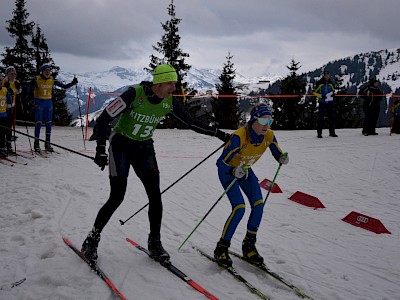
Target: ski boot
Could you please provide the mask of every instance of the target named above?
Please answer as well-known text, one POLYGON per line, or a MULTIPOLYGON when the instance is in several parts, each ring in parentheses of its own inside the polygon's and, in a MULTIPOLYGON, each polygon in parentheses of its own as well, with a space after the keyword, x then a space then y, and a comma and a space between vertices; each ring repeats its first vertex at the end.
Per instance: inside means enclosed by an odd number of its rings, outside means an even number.
POLYGON ((12 146, 12 143, 8 141, 6 147, 7 147, 7 151, 9 155, 15 155, 15 152, 12 146))
POLYGON ((46 141, 45 144, 45 151, 52 152, 54 152, 54 150, 49 141, 46 141))
POLYGON ((96 265, 98 257, 97 253, 97 250, 100 239, 100 231, 93 228, 94 229, 90 232, 85 240, 82 245, 81 251, 84 256, 96 265))
POLYGON ((160 238, 154 238, 150 236, 149 235, 148 242, 148 249, 149 251, 151 256, 157 261, 164 264, 169 264, 170 262, 170 257, 167 251, 163 248, 160 238))
POLYGON ((256 240, 256 236, 252 237, 246 236, 244 240, 243 239, 242 247, 243 257, 248 261, 251 263, 258 265, 263 265, 264 261, 263 257, 259 255, 259 254, 255 246, 256 240))
POLYGON ((39 140, 35 140, 34 143, 34 151, 37 152, 41 152, 41 149, 39 144, 39 140))
POLYGON ((222 266, 227 268, 232 267, 232 261, 230 257, 229 256, 229 252, 228 250, 230 246, 230 242, 222 239, 220 239, 214 251, 214 257, 217 263, 222 266))
POLYGON ((334 130, 330 130, 330 132, 329 136, 332 137, 338 137, 338 136, 335 132, 334 130))
POLYGON ((0 158, 4 158, 7 157, 7 149, 5 148, 0 148, 0 158))

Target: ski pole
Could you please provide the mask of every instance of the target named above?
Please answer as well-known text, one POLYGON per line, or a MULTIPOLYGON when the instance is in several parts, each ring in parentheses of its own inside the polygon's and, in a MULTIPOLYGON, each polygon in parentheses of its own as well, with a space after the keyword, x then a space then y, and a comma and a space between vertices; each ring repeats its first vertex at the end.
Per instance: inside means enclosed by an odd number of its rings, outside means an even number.
MULTIPOLYGON (((273 187, 278 174, 282 165, 282 163, 279 163, 279 165, 274 177, 272 182, 271 183, 271 184, 266 197, 264 201, 264 203, 266 202, 271 191, 273 187)), ((286 152, 284 153, 283 154, 283 155, 287 155, 287 152, 286 152)))
POLYGON ((214 204, 205 215, 191 232, 188 236, 179 247, 178 250, 182 249, 181 248, 191 236, 194 232, 200 225, 205 219, 208 215, 214 208, 223 197, 229 190, 234 184, 237 180, 236 176, 233 180, 225 190, 223 193, 217 200, 214 204))
MULTIPOLYGON (((225 144, 223 144, 215 150, 191 169, 188 171, 173 183, 163 191, 162 190, 161 195, 164 193, 172 187, 182 179, 195 169, 201 164, 205 161, 222 148, 225 144)), ((123 225, 141 211, 149 205, 149 203, 147 203, 127 219, 125 221, 119 220, 120 224, 123 225)))
POLYGON ((16 127, 16 97, 14 94, 14 98, 13 115, 13 120, 12 124, 13 130, 12 135, 14 139, 13 142, 14 140, 14 147, 15 153, 17 152, 16 139, 15 131, 16 127))
MULTIPOLYGON (((82 132, 82 136, 84 145, 84 149, 86 150, 85 140, 84 135, 82 118, 80 102, 78 91, 77 84, 74 86, 76 87, 76 91, 78 104, 79 111, 80 121, 81 124, 80 124, 82 132)), ((75 76, 74 77, 75 79, 75 76)))
MULTIPOLYGON (((92 160, 94 160, 94 157, 87 155, 71 149, 65 147, 51 142, 49 142, 49 144, 62 149, 81 156, 88 158, 92 160)), ((35 137, 32 136, 28 134, 26 134, 20 131, 16 130, 15 131, 15 132, 31 138, 34 138, 35 140, 35 137)), ((38 138, 36 138, 36 139, 43 142, 47 142, 48 141, 38 138)), ((0 127, 2 127, 6 129, 11 130, 7 127, 2 125, 0 125, 0 127)))

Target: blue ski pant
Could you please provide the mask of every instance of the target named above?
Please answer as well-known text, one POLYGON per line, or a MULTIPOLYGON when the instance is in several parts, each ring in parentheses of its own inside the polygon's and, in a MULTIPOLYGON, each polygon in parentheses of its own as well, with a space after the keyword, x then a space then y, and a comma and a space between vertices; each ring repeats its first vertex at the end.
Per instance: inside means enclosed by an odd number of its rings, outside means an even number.
POLYGON ((46 127, 46 136, 45 140, 50 142, 52 123, 53 109, 53 105, 52 100, 48 100, 34 99, 35 111, 35 138, 39 138, 40 136, 40 131, 43 123, 43 121, 46 127))
MULTIPOLYGON (((252 170, 253 169, 249 169, 249 173, 247 178, 238 179, 229 190, 227 193, 228 198, 231 204, 232 210, 225 224, 221 237, 221 239, 230 242, 237 227, 244 215, 245 211, 245 201, 241 191, 243 191, 248 199, 251 208, 251 212, 247 224, 247 231, 246 235, 252 236, 256 236, 263 215, 264 203, 258 179, 252 170)), ((218 173, 220 181, 224 189, 225 190, 234 179, 234 176, 226 173, 219 169, 218 168, 218 173)))

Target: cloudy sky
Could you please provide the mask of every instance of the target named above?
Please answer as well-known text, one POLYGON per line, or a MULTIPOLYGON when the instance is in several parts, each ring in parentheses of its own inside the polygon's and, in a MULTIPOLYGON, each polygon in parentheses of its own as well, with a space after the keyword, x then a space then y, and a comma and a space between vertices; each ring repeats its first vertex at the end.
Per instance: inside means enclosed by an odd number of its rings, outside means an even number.
MULTIPOLYGON (((246 76, 256 76, 268 73, 285 75, 289 72, 286 67, 292 59, 301 63, 301 72, 310 71, 322 66, 329 61, 369 51, 377 51, 389 48, 400 48, 400 32, 398 22, 400 7, 400 0, 383 0, 379 1, 363 0, 241 0, 174 0, 177 18, 182 19, 178 29, 181 39, 180 48, 191 56, 185 62, 197 68, 222 68, 229 51, 233 56, 233 62, 237 72, 246 76)), ((65 71, 80 73, 88 71, 104 71, 116 65, 131 68, 147 68, 150 54, 160 55, 152 50, 152 46, 159 42, 164 32, 161 26, 169 18, 167 9, 172 0, 26 0, 26 8, 29 14, 28 20, 39 24, 42 29, 54 60, 65 71)), ((15 7, 15 0, 1 0, 0 17, 0 47, 13 46, 15 42, 6 30, 6 21, 12 18, 15 7)))

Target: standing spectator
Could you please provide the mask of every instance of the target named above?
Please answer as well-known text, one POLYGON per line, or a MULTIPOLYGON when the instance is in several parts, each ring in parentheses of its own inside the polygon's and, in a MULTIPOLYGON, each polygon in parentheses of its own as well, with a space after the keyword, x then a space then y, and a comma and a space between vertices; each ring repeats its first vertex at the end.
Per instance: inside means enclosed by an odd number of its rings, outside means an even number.
POLYGON ((371 78, 368 85, 366 85, 360 88, 359 94, 364 100, 363 109, 365 116, 362 133, 364 136, 373 135, 379 135, 376 132, 376 125, 379 117, 380 109, 380 104, 383 98, 383 93, 379 87, 379 81, 375 78, 371 78))
POLYGON ((167 64, 161 64, 154 69, 153 76, 153 82, 143 82, 138 86, 131 87, 107 106, 96 121, 96 137, 97 141, 96 154, 94 161, 103 171, 109 160, 109 169, 110 191, 109 198, 99 211, 92 228, 82 245, 82 253, 93 262, 97 261, 97 250, 102 231, 116 210, 124 199, 127 186, 129 171, 131 165, 142 183, 149 199, 148 217, 150 226, 150 232, 148 238, 148 249, 153 258, 162 262, 168 262, 170 258, 168 253, 163 247, 161 241, 161 225, 163 210, 160 188, 160 176, 152 136, 157 126, 168 113, 197 132, 216 137, 224 141, 229 140, 229 134, 192 119, 183 109, 180 103, 173 103, 172 93, 176 88, 178 76, 174 68, 167 64), (109 130, 109 124, 119 116, 118 122, 114 127, 109 138, 108 156, 106 152, 106 142, 109 130))
POLYGON ((51 75, 51 64, 43 64, 41 68, 41 74, 35 77, 28 90, 28 94, 32 92, 34 93, 35 119, 35 134, 34 149, 37 153, 41 151, 39 144, 40 131, 43 121, 46 127, 45 148, 46 151, 54 151, 50 143, 53 111, 52 94, 53 87, 56 86, 67 89, 78 83, 78 79, 74 77, 72 81, 68 84, 64 84, 52 76, 51 75))
POLYGON ((332 80, 330 79, 330 75, 328 71, 324 71, 323 76, 317 83, 313 93, 317 98, 319 105, 317 133, 318 138, 322 138, 322 133, 325 123, 325 115, 327 114, 329 121, 329 136, 333 137, 337 137, 335 130, 335 118, 334 103, 333 99, 335 90, 333 84, 332 80))
POLYGON ((229 142, 225 147, 217 162, 219 180, 225 190, 236 179, 236 180, 227 193, 232 209, 232 210, 226 222, 220 239, 214 251, 214 257, 219 264, 228 267, 232 265, 232 261, 229 255, 229 249, 231 240, 239 223, 243 217, 245 212, 245 202, 241 190, 246 195, 250 204, 251 211, 247 225, 247 232, 243 241, 242 246, 243 256, 249 261, 256 264, 263 265, 263 258, 258 252, 255 245, 257 232, 263 215, 264 203, 258 178, 250 167, 255 164, 265 151, 269 148, 275 160, 282 164, 286 164, 290 161, 287 153, 282 153, 274 133, 270 128, 273 121, 271 108, 264 103, 253 107, 250 120, 243 126, 233 133, 229 142))
POLYGON ((392 110, 393 119, 392 130, 391 132, 396 134, 400 134, 400 99, 398 98, 397 98, 394 103, 392 110))
POLYGON ((4 81, 4 77, 3 74, 0 74, 0 157, 5 157, 9 154, 8 153, 6 146, 6 136, 8 129, 7 130, 8 125, 7 110, 7 105, 11 100, 11 96, 8 89, 7 88, 3 86, 4 81))
POLYGON ((7 132, 7 149, 9 152, 13 152, 12 147, 12 142, 15 136, 12 135, 12 129, 15 129, 16 121, 16 105, 17 101, 20 101, 19 97, 21 92, 21 87, 20 82, 16 79, 17 75, 16 69, 12 66, 6 68, 6 76, 4 80, 4 86, 10 91, 12 91, 12 96, 10 100, 7 104, 7 111, 8 125, 10 129, 7 132))

